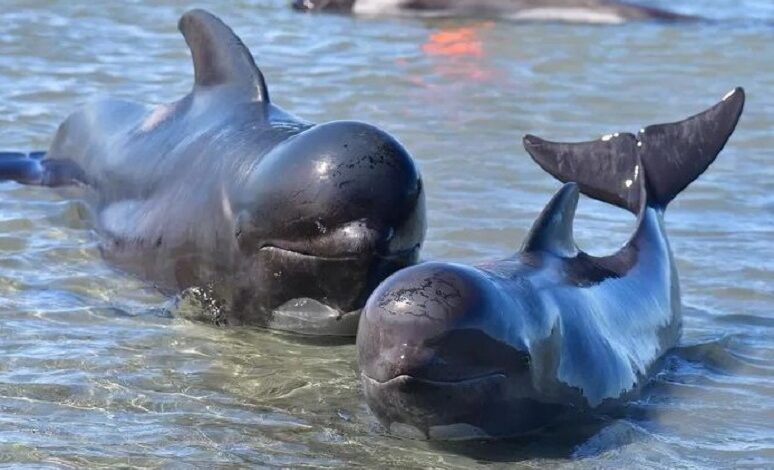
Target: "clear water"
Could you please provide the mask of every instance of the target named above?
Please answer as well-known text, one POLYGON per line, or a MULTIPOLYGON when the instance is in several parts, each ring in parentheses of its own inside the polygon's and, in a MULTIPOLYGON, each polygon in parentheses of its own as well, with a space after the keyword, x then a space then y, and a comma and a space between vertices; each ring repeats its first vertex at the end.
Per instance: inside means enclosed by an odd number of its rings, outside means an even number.
MULTIPOLYGON (((768 0, 659 2, 682 12, 702 14, 714 21, 679 25, 635 24, 612 27, 308 16, 293 14, 282 0, 197 2, 225 18, 249 45, 268 79, 273 101, 312 121, 352 118, 373 122, 396 134, 415 155, 426 180, 430 228, 423 257, 470 262, 515 252, 533 219, 559 185, 530 161, 519 141, 528 132, 554 139, 584 139, 685 117, 711 105, 736 84, 747 87, 748 106, 735 135, 712 169, 671 205, 666 220, 679 266, 686 309, 682 344, 641 399, 600 423, 564 427, 528 438, 498 443, 439 444, 391 437, 374 421, 361 397, 353 345, 312 345, 265 331, 217 328, 162 315, 167 300, 142 283, 110 268, 99 257, 95 239, 77 206, 48 190, 0 183, 0 463, 15 467, 171 467, 254 466, 472 467, 489 462, 496 467, 724 468, 774 466, 774 169, 774 4, 768 0)), ((45 149, 59 121, 89 97, 105 93, 151 102, 172 101, 188 91, 192 75, 187 50, 175 27, 186 2, 3 1, 0 10, 0 149, 45 149)), ((576 234, 582 248, 607 254, 626 239, 634 221, 625 212, 583 199, 579 211, 576 234)))

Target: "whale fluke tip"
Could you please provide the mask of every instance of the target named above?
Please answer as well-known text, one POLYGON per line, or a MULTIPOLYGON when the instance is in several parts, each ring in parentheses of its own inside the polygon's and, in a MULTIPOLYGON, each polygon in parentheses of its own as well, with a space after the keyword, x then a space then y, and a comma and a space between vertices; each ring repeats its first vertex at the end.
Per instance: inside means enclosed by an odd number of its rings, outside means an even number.
POLYGON ((544 141, 538 137, 531 134, 528 134, 523 137, 523 144, 526 146, 535 146, 540 144, 540 143, 544 141))
POLYGON ((744 100, 745 96, 745 92, 743 87, 737 86, 724 95, 722 99, 723 101, 727 101, 732 98, 736 100, 744 100))

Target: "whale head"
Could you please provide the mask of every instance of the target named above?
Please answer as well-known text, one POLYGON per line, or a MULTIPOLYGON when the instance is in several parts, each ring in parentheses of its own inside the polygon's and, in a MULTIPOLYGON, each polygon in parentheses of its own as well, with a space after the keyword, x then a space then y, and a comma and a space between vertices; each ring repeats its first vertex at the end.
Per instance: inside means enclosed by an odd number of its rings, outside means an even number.
POLYGON ((180 103, 188 119, 203 123, 204 137, 191 147, 201 146, 209 164, 199 166, 189 159, 187 163, 198 172, 196 181, 203 186, 209 180, 218 181, 223 169, 222 197, 209 196, 222 209, 223 221, 208 221, 220 237, 216 242, 227 246, 234 256, 222 256, 214 262, 225 266, 226 275, 208 276, 219 297, 230 301, 227 323, 251 324, 303 334, 355 336, 360 311, 371 291, 392 272, 415 263, 425 232, 425 211, 422 181, 409 153, 396 139, 374 126, 354 121, 338 121, 315 125, 298 119, 271 104, 268 87, 249 50, 234 32, 218 18, 204 10, 193 10, 182 16, 179 26, 191 50, 194 66, 194 91, 180 103))
POLYGON ((246 294, 250 305, 241 310, 255 310, 269 328, 319 335, 355 335, 360 310, 373 289, 390 274, 416 262, 425 231, 424 195, 420 175, 406 149, 386 132, 368 124, 352 121, 338 121, 314 126, 286 140, 269 153, 250 173, 243 184, 245 199, 238 204, 237 226, 240 251, 249 262, 240 277, 250 284, 246 294))
POLYGON ((537 394, 533 386, 530 351, 522 339, 529 325, 506 320, 505 316, 517 315, 531 306, 528 287, 513 287, 526 293, 510 300, 491 287, 486 273, 478 269, 449 263, 426 263, 402 270, 389 278, 376 289, 363 310, 357 338, 358 358, 366 401, 378 419, 393 432, 437 439, 453 439, 498 436, 518 430, 526 432, 545 422, 546 414, 555 411, 553 406, 545 406, 535 401, 537 394))

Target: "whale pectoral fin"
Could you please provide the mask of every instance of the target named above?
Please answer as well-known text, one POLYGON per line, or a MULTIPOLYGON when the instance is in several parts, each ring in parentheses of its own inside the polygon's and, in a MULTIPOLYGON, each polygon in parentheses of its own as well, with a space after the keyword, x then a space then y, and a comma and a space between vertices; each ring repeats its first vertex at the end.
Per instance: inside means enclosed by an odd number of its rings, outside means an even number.
POLYGON ((22 184, 30 184, 28 185, 42 184, 42 179, 44 170, 39 158, 32 158, 30 154, 18 152, 0 152, 0 181, 15 181, 22 184))
POLYGON ((83 171, 75 162, 68 160, 53 159, 49 160, 44 159, 45 152, 37 151, 28 154, 19 152, 0 152, 0 181, 15 181, 21 184, 47 186, 63 186, 81 183, 86 183, 83 171))
POLYGON ((574 183, 567 183, 557 192, 545 207, 533 225, 523 244, 522 251, 528 252, 541 251, 546 251, 562 257, 571 257, 576 255, 578 251, 573 238, 573 223, 579 197, 578 185, 574 183))
POLYGON ((185 13, 179 20, 178 27, 185 39, 191 51, 194 66, 195 82, 196 87, 206 87, 220 85, 230 85, 244 88, 246 93, 255 94, 251 98, 264 102, 269 102, 268 91, 262 74, 256 65, 250 52, 238 36, 224 23, 219 18, 204 10, 195 9, 185 13))
POLYGON ((524 136, 524 148, 542 168, 562 182, 576 181, 583 193, 593 198, 610 203, 637 213, 644 196, 649 205, 663 208, 678 194, 707 169, 723 148, 734 130, 743 110, 745 95, 742 88, 736 88, 725 96, 722 101, 703 112, 677 122, 647 126, 637 136, 627 133, 607 135, 597 141, 574 143, 550 142, 531 135, 524 136), (640 181, 641 176, 646 179, 643 186, 640 181))

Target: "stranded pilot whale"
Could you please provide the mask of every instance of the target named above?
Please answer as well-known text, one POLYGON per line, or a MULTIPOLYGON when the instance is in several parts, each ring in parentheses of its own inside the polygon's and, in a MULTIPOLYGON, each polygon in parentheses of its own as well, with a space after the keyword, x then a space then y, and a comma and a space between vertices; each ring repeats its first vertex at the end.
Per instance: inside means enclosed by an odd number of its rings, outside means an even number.
POLYGON ((488 18, 497 18, 518 21, 554 21, 588 23, 615 24, 633 20, 649 20, 672 21, 688 19, 691 17, 655 8, 611 0, 294 0, 292 5, 294 9, 304 11, 325 11, 372 15, 386 14, 395 15, 411 15, 428 17, 449 17, 454 16, 488 18))
POLYGON ((677 271, 664 228, 663 213, 668 203, 711 164, 732 134, 744 106, 744 91, 738 88, 709 110, 680 122, 646 127, 637 136, 623 132, 585 143, 553 143, 528 135, 523 140, 528 153, 548 172, 565 183, 536 220, 519 253, 506 259, 472 267, 450 263, 432 262, 409 267, 387 278, 371 295, 361 317, 357 340, 358 359, 366 402, 379 420, 390 428, 430 438, 463 438, 516 435, 542 427, 563 412, 572 409, 583 412, 605 409, 633 396, 656 368, 665 351, 677 344, 681 329, 681 307, 677 271), (592 197, 637 213, 636 229, 627 243, 615 255, 593 257, 577 248, 571 234, 579 190, 592 197))
POLYGON ((287 113, 271 103, 264 79, 247 48, 228 26, 207 11, 195 10, 183 14, 178 25, 192 53, 195 81, 193 90, 179 101, 155 107, 114 99, 95 102, 69 116, 60 126, 48 151, 25 155, 6 151, 0 158, 0 179, 46 186, 81 186, 80 194, 92 213, 104 256, 118 266, 155 283, 162 291, 173 293, 190 287, 204 288, 227 324, 251 324, 309 334, 354 336, 359 312, 371 291, 387 275, 416 261, 425 231, 424 195, 420 176, 408 152, 397 140, 378 128, 361 122, 341 121, 315 125, 287 113))

